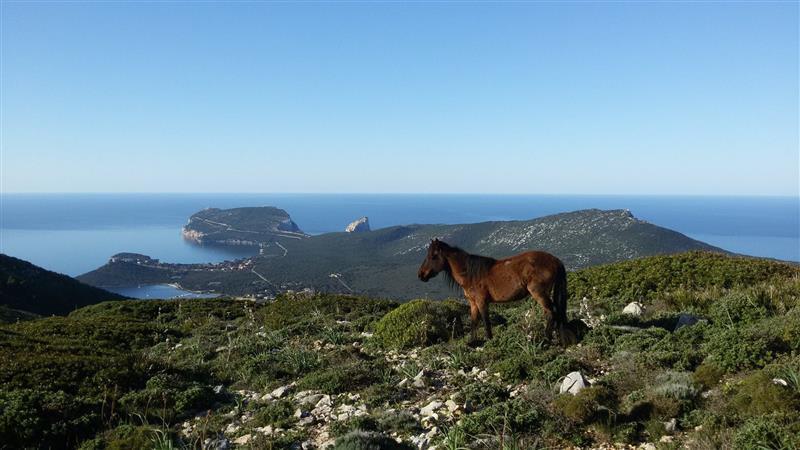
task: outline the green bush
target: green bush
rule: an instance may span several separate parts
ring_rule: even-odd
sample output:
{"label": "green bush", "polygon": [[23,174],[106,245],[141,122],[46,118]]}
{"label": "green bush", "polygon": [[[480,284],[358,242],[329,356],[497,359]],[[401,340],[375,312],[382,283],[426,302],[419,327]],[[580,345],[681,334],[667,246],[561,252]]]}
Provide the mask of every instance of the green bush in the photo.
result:
{"label": "green bush", "polygon": [[469,402],[474,410],[479,410],[495,404],[508,398],[508,393],[504,387],[490,382],[477,381],[466,385],[461,391],[466,402]]}
{"label": "green bush", "polygon": [[716,386],[719,382],[724,374],[724,370],[710,362],[705,362],[696,368],[694,374],[694,380],[703,387],[707,389]]}
{"label": "green bush", "polygon": [[608,421],[610,418],[610,412],[616,409],[616,399],[612,392],[606,387],[601,385],[595,385],[583,389],[575,395],[567,394],[563,394],[556,398],[554,403],[555,408],[568,418],[573,421],[580,424],[587,424],[599,421]]}
{"label": "green bush", "polygon": [[690,373],[668,371],[657,376],[654,385],[652,389],[655,394],[660,395],[678,400],[693,400],[699,392],[694,382]]}
{"label": "green bush", "polygon": [[796,449],[800,448],[800,431],[795,423],[794,430],[793,430],[779,419],[774,416],[759,417],[751,418],[738,428],[734,435],[734,448],[747,450],[754,449],[760,450],[765,449],[783,450]]}
{"label": "green bush", "polygon": [[408,444],[395,442],[395,440],[381,433],[360,431],[353,431],[337,439],[335,444],[332,450],[412,450],[416,448]]}
{"label": "green bush", "polygon": [[756,290],[747,290],[749,291],[730,292],[725,295],[713,303],[710,308],[710,317],[715,323],[727,326],[733,326],[741,323],[746,324],[765,318],[772,314],[772,303],[764,291]]}
{"label": "green bush", "polygon": [[729,372],[762,367],[774,359],[775,353],[783,350],[784,345],[777,335],[778,329],[760,324],[755,324],[748,326],[744,326],[721,330],[711,335],[703,348],[708,353],[708,361]]}
{"label": "green bush", "polygon": [[330,428],[331,434],[336,437],[342,436],[354,431],[371,431],[373,432],[380,431],[380,426],[377,420],[370,416],[363,416],[351,417],[350,419],[337,421],[333,422]]}
{"label": "green bush", "polygon": [[102,433],[99,437],[82,443],[80,450],[123,450],[153,448],[158,438],[155,428],[147,426],[135,426],[128,424],[123,424],[113,429]]}
{"label": "green bush", "polygon": [[326,321],[343,320],[361,324],[365,326],[381,317],[388,312],[397,307],[397,303],[389,301],[348,296],[322,294],[305,298],[295,298],[288,296],[280,296],[273,302],[258,311],[258,315],[268,329],[275,330],[286,328],[296,328],[301,331],[315,324]]}
{"label": "green bush", "polygon": [[295,408],[293,403],[289,400],[284,399],[269,403],[263,406],[258,406],[254,413],[252,427],[262,427],[267,425],[271,425],[275,428],[288,428],[294,421],[294,415]]}
{"label": "green bush", "polygon": [[160,374],[149,379],[143,389],[127,393],[120,398],[120,405],[124,411],[131,415],[137,414],[148,420],[159,421],[165,420],[170,421],[184,418],[191,414],[211,407],[216,400],[216,395],[211,387],[194,381],[185,380],[175,375]]}
{"label": "green bush", "polygon": [[491,434],[495,435],[502,432],[518,433],[539,427],[546,418],[546,414],[535,405],[521,398],[515,398],[505,402],[498,403],[466,416],[462,420],[460,429],[470,436],[477,436],[483,434]]}
{"label": "green bush", "polygon": [[377,366],[368,362],[355,361],[344,365],[331,367],[310,373],[301,379],[298,383],[299,389],[318,390],[330,394],[334,394],[349,391],[357,390],[374,382],[377,380]]}
{"label": "green bush", "polygon": [[712,287],[729,288],[742,285],[749,285],[774,279],[796,276],[800,271],[797,267],[787,264],[755,258],[735,257],[717,253],[701,252],[689,252],[672,255],[661,255],[588,268],[569,274],[568,282],[571,298],[578,299],[585,297],[592,299],[602,299],[615,298],[615,310],[629,301],[651,300],[668,293],[685,289],[699,289]]}
{"label": "green bush", "polygon": [[384,347],[398,349],[402,349],[417,346],[425,346],[444,341],[463,335],[464,330],[463,319],[468,310],[465,305],[452,301],[435,302],[424,300],[414,300],[400,306],[386,314],[376,325],[375,336]]}
{"label": "green bush", "polygon": [[745,378],[735,387],[733,396],[729,404],[731,408],[739,414],[745,416],[757,416],[772,413],[797,413],[800,409],[800,395],[786,387],[778,385],[772,382],[772,377],[762,370]]}

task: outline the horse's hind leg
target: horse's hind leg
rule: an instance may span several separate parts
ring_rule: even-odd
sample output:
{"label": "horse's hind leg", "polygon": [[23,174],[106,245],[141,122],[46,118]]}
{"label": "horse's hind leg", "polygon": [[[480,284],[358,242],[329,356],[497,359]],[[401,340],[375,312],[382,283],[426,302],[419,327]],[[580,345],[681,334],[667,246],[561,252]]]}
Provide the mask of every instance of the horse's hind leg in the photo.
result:
{"label": "horse's hind leg", "polygon": [[487,339],[492,339],[492,333],[490,320],[488,310],[488,304],[489,302],[484,299],[479,300],[481,301],[476,302],[479,311],[484,324]]}
{"label": "horse's hind leg", "polygon": [[546,323],[545,324],[545,333],[548,339],[552,339],[555,329],[555,320],[552,301],[548,293],[539,287],[540,286],[528,286],[528,290],[533,299],[537,301],[542,308],[544,313]]}
{"label": "horse's hind leg", "polygon": [[472,343],[477,341],[477,329],[479,318],[480,312],[478,307],[475,301],[470,298],[468,298],[470,308],[471,326],[470,330],[471,338]]}

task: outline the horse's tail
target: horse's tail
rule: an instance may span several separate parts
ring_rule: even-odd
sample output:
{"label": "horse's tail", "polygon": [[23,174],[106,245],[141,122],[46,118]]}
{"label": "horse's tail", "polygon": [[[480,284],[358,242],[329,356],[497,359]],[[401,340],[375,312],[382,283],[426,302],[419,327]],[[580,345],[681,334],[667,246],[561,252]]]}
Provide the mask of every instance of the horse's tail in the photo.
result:
{"label": "horse's tail", "polygon": [[555,319],[560,343],[564,347],[578,343],[577,331],[570,327],[567,321],[567,300],[568,296],[566,271],[564,265],[559,261],[553,288],[553,303]]}
{"label": "horse's tail", "polygon": [[567,300],[568,296],[566,271],[563,263],[559,262],[555,277],[553,292],[553,298],[555,318],[558,325],[563,328],[567,323]]}

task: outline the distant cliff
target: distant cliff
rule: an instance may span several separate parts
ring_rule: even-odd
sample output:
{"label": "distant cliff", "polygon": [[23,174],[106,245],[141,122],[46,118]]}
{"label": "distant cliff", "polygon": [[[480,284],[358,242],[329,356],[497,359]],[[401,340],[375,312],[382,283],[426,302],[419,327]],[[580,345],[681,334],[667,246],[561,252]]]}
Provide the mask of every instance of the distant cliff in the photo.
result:
{"label": "distant cliff", "polygon": [[225,294],[270,296],[283,291],[307,288],[322,292],[355,293],[388,298],[406,299],[419,297],[442,298],[458,295],[443,282],[423,283],[417,282],[416,271],[432,238],[439,238],[473,253],[502,257],[533,249],[545,250],[561,258],[570,270],[653,255],[677,253],[694,250],[723,251],[677,232],[639,220],[626,210],[605,211],[593,209],[560,214],[524,221],[503,221],[453,225],[419,225],[397,226],[359,233],[332,233],[262,244],[261,256],[231,263],[195,265],[187,264],[140,264],[128,261],[110,263],[78,278],[93,285],[114,286],[122,283],[153,283],[177,281],[185,288],[193,290],[209,290]]}
{"label": "distant cliff", "polygon": [[346,232],[353,233],[357,233],[371,231],[368,217],[364,216],[350,223],[345,229]]}
{"label": "distant cliff", "polygon": [[307,237],[292,219],[286,211],[273,207],[245,207],[241,208],[226,209],[208,208],[192,215],[182,231],[184,238],[202,244],[245,245],[259,245],[281,239],[301,239]]}

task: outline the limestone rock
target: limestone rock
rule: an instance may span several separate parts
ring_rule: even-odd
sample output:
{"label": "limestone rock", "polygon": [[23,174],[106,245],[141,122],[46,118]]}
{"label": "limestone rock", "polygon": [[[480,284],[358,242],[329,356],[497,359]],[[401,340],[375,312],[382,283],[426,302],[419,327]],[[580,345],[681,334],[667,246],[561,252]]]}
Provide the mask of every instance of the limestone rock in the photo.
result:
{"label": "limestone rock", "polygon": [[635,316],[641,316],[644,312],[644,307],[641,303],[637,302],[631,302],[623,309],[622,313]]}
{"label": "limestone rock", "polygon": [[562,394],[568,392],[573,395],[575,395],[587,386],[587,381],[579,371],[575,371],[568,374],[563,380],[559,392]]}
{"label": "limestone rock", "polygon": [[420,409],[420,413],[423,417],[432,416],[436,410],[440,408],[443,404],[442,402],[435,400],[424,407]]}
{"label": "limestone rock", "polygon": [[364,216],[349,224],[344,230],[349,233],[353,233],[366,232],[371,230],[370,227],[368,217]]}

